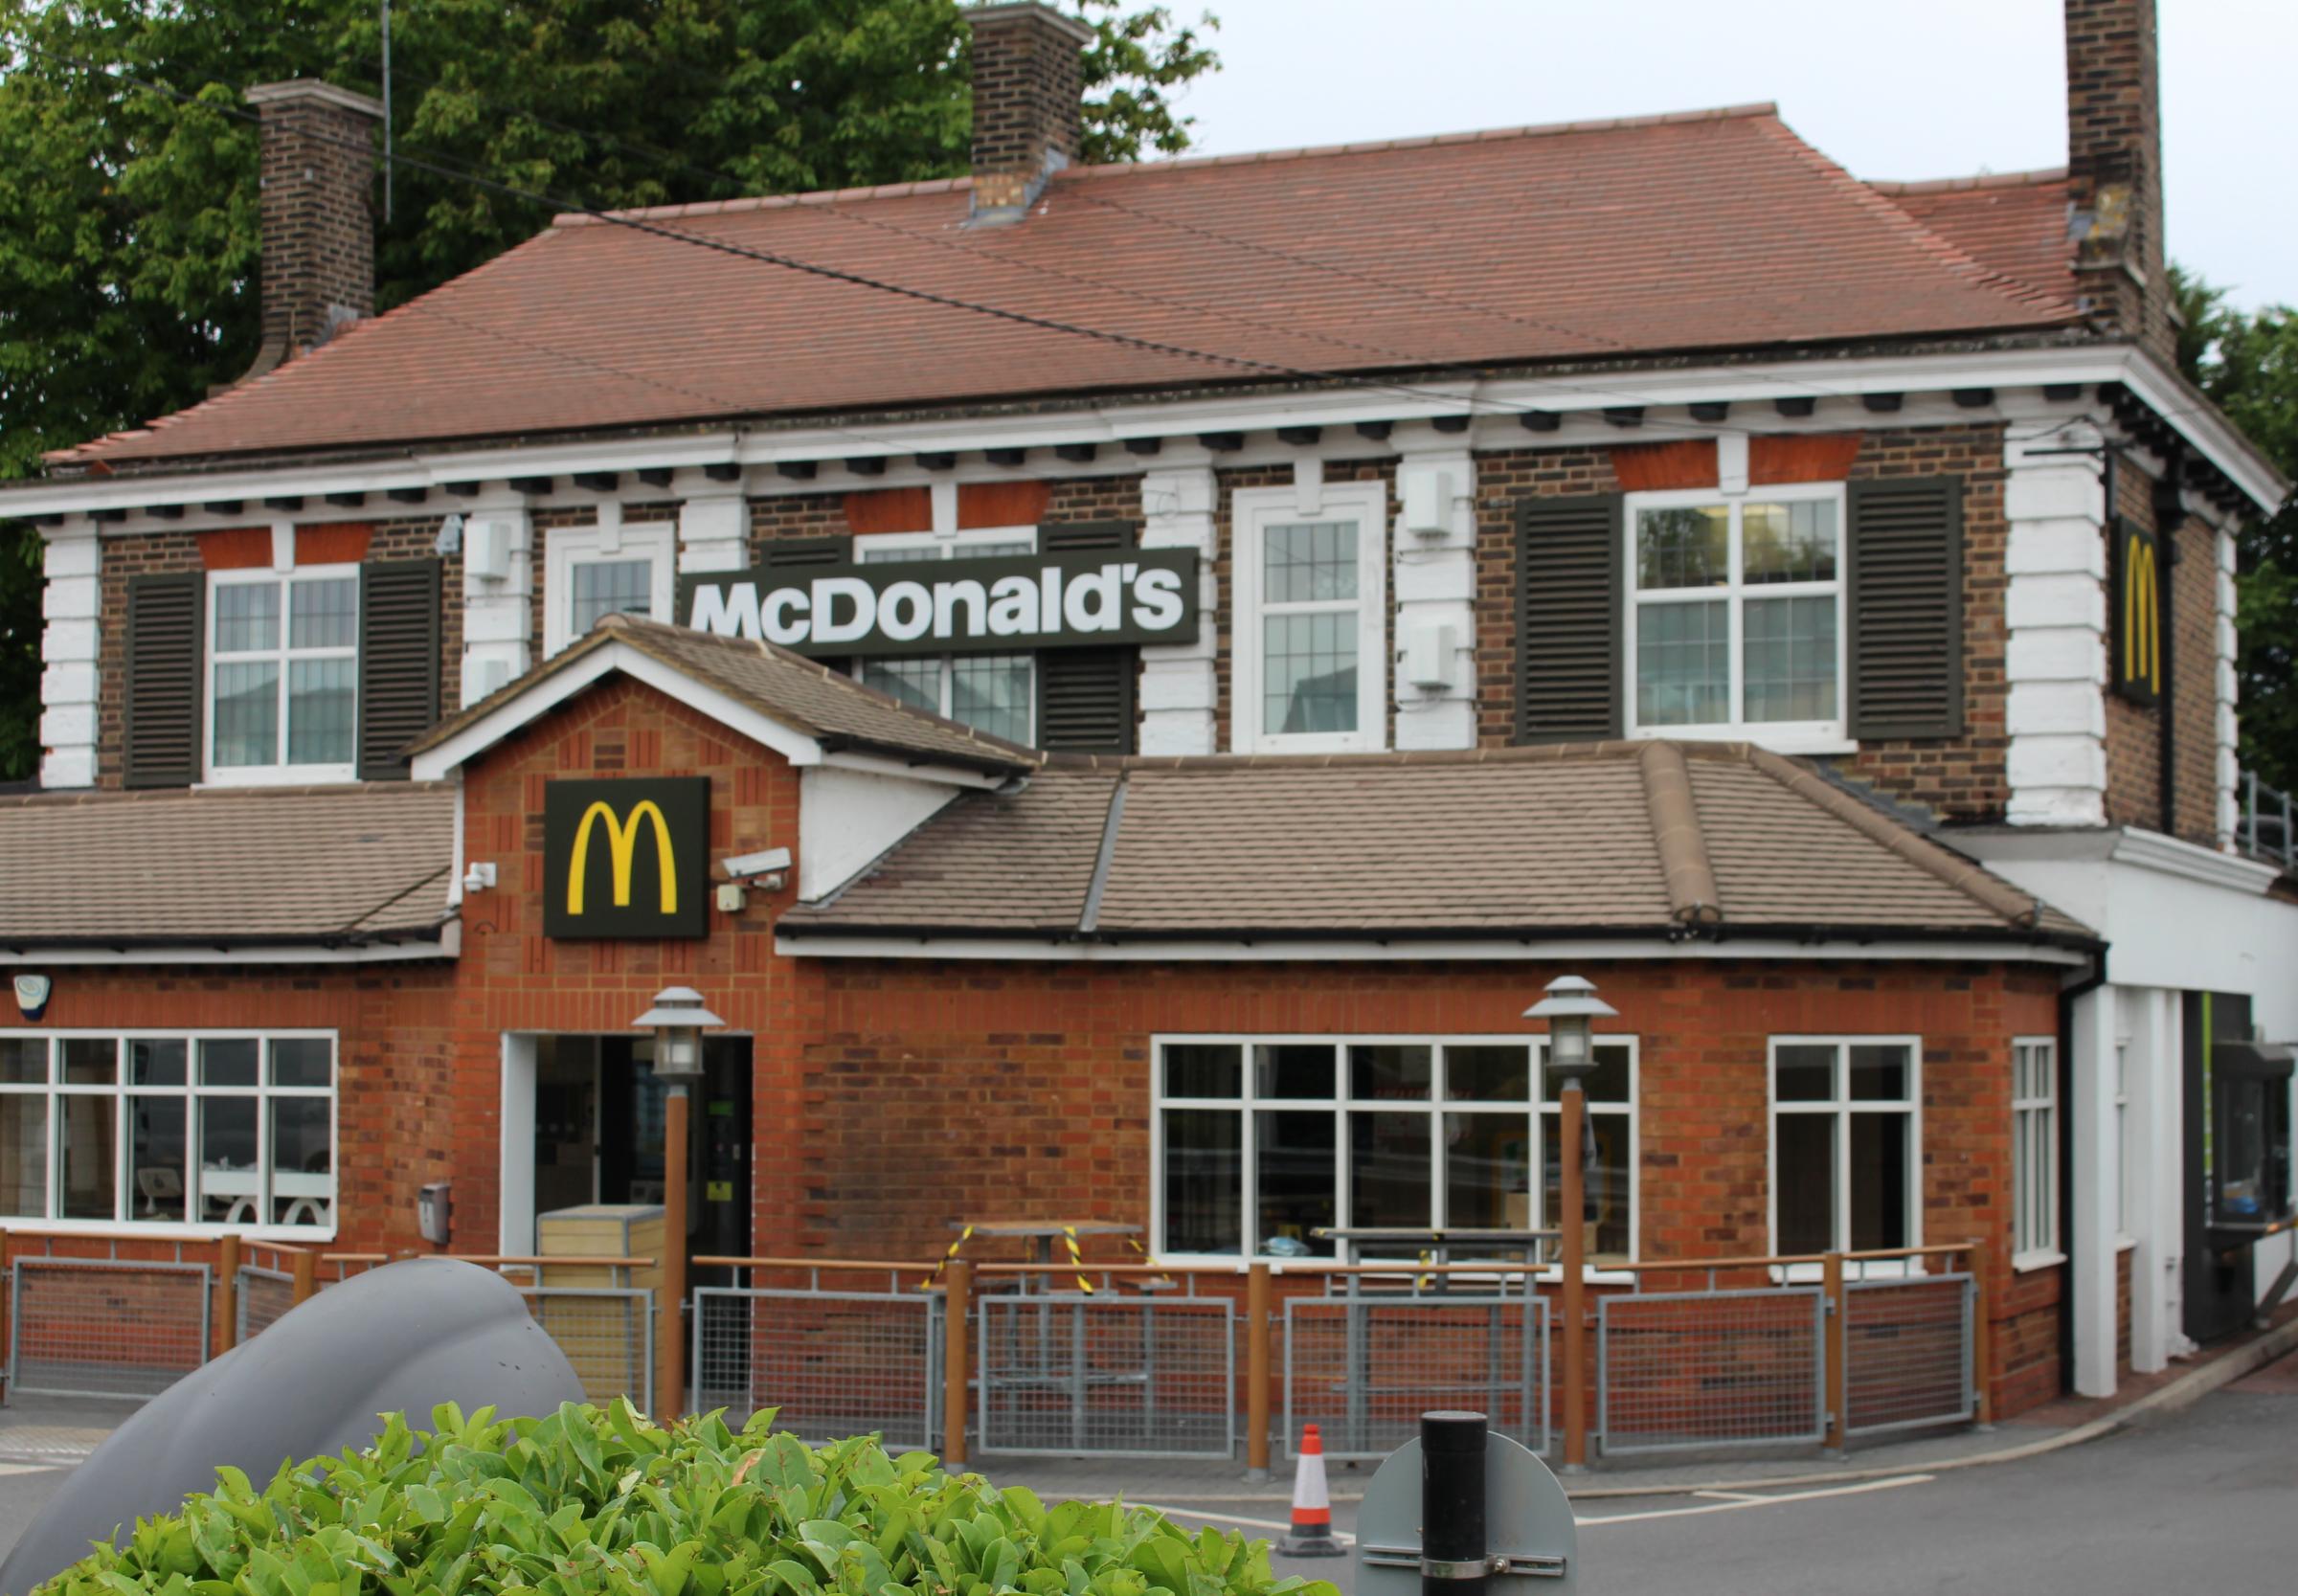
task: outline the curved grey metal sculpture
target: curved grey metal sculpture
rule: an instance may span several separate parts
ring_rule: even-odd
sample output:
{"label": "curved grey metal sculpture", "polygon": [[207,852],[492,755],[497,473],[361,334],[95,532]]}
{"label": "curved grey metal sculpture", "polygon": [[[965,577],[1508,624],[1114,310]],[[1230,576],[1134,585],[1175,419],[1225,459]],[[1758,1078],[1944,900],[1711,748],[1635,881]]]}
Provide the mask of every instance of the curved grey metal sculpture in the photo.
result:
{"label": "curved grey metal sculpture", "polygon": [[282,1463],[368,1446],[380,1430],[379,1414],[403,1410],[420,1427],[438,1403],[456,1402],[467,1411],[490,1405],[505,1416],[546,1414],[585,1395],[574,1369],[507,1280],[475,1266],[439,1257],[399,1262],[351,1278],[292,1310],[261,1334],[184,1378],[127,1420],[62,1484],[0,1567],[0,1592],[20,1596],[146,1516],[173,1511],[190,1495],[214,1488],[216,1467],[233,1464],[260,1483]]}

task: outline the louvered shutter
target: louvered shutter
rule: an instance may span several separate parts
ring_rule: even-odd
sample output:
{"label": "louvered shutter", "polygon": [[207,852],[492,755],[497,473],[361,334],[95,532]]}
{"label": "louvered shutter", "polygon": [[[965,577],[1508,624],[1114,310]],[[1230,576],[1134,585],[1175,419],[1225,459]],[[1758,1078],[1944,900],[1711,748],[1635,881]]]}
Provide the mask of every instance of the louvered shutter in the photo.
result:
{"label": "louvered shutter", "polygon": [[1619,494],[1526,499],[1518,505],[1516,635],[1516,741],[1530,744],[1605,739],[1621,734],[1622,681],[1621,570],[1625,555]]}
{"label": "louvered shutter", "polygon": [[[1037,745],[1050,752],[1128,753],[1134,751],[1138,648],[1129,647],[1047,649],[1037,655],[1038,704]],[[1126,551],[1136,548],[1136,524],[1124,520],[1039,525],[1039,551]]]}
{"label": "louvered shutter", "polygon": [[409,775],[405,747],[434,725],[439,716],[442,618],[439,560],[370,563],[361,567],[359,629],[358,774],[362,779],[396,779]]}
{"label": "louvered shutter", "polygon": [[128,583],[124,779],[128,787],[183,786],[198,780],[201,774],[204,636],[204,572],[136,575]]}
{"label": "louvered shutter", "polygon": [[1848,724],[1855,739],[1956,737],[1963,730],[1961,478],[1938,477],[1852,483],[1849,491],[1850,534],[1847,586]]}

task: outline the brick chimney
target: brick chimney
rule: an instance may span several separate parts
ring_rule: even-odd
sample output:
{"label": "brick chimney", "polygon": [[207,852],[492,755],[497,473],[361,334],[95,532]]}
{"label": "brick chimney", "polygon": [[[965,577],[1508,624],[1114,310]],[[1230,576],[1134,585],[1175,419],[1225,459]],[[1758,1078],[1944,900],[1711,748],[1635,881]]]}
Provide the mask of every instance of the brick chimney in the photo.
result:
{"label": "brick chimney", "polygon": [[972,211],[980,221],[1014,221],[1025,215],[1049,175],[1074,159],[1080,145],[1083,49],[1097,37],[1091,25],[1031,1],[976,6],[965,12],[972,26]]}
{"label": "brick chimney", "polygon": [[2155,0],[2064,0],[2069,165],[2078,291],[2091,319],[2111,335],[2138,341],[2167,362],[2175,363],[2174,302],[2167,280]]}
{"label": "brick chimney", "polygon": [[260,118],[261,350],[247,375],[252,377],[320,346],[342,325],[373,314],[374,291],[372,141],[384,110],[378,101],[318,80],[295,79],[252,87],[244,94]]}

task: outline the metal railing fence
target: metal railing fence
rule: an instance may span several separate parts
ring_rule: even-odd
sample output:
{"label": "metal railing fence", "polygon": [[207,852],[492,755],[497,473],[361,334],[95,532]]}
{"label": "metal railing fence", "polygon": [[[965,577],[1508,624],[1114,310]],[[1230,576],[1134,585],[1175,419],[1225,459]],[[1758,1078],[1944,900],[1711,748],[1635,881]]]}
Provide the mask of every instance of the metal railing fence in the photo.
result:
{"label": "metal railing fence", "polygon": [[1818,1287],[1772,1287],[1700,1292],[1637,1293],[1601,1297],[1596,1305],[1596,1443],[1602,1455],[1822,1441],[1828,1425],[1823,1374],[1826,1298]]}
{"label": "metal railing fence", "polygon": [[1549,1449],[1549,1313],[1545,1296],[1508,1292],[1505,1277],[1476,1290],[1289,1297],[1283,1304],[1283,1433],[1286,1457],[1294,1459],[1305,1424],[1317,1424],[1326,1456],[1341,1460],[1380,1459],[1417,1433],[1420,1413],[1434,1408],[1482,1410],[1494,1432],[1511,1435],[1538,1452]]}
{"label": "metal railing fence", "polygon": [[1977,1408],[1973,1379],[1975,1284],[1968,1272],[1845,1282],[1841,1344],[1845,1365],[1845,1434],[1859,1436],[1970,1420]]}
{"label": "metal railing fence", "polygon": [[2240,850],[2259,860],[2279,865],[2285,871],[2298,869],[2298,807],[2291,795],[2262,783],[2255,770],[2242,773],[2235,843]]}
{"label": "metal railing fence", "polygon": [[974,1380],[979,1442],[984,1450],[1010,1453],[1228,1458],[1235,1452],[1235,1304],[1228,1298],[1105,1292],[980,1295],[969,1327],[978,1337],[979,1351]]}
{"label": "metal railing fence", "polygon": [[698,1286],[692,1294],[688,1374],[696,1411],[726,1410],[729,1424],[740,1425],[759,1408],[777,1408],[780,1427],[818,1442],[864,1432],[880,1432],[890,1450],[935,1447],[939,1441],[939,1298],[888,1280],[882,1288],[867,1279],[823,1288],[817,1272],[805,1286]]}
{"label": "metal railing fence", "polygon": [[590,1402],[603,1405],[618,1397],[627,1397],[644,1412],[654,1411],[655,1292],[648,1288],[526,1285],[518,1288],[531,1315],[567,1357]]}
{"label": "metal railing fence", "polygon": [[146,1400],[206,1362],[209,1355],[213,1271],[206,1263],[117,1257],[18,1256],[11,1261],[9,1275],[9,1347],[7,1382],[10,1393]]}

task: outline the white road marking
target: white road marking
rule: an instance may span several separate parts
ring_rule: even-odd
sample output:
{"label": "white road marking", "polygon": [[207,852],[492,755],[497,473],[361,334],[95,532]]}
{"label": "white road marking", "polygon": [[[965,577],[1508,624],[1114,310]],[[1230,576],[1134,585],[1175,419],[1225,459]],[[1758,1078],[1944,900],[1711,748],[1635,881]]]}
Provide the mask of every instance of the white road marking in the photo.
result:
{"label": "white road marking", "polygon": [[1930,1474],[1916,1474],[1774,1495],[1750,1495],[1743,1499],[1709,1502],[1701,1506],[1577,1517],[1575,1523],[1582,1526],[1601,1525],[1703,1515],[1870,1493],[1930,1482],[1937,1476]]}
{"label": "white road marking", "polygon": [[1688,1493],[1692,1495],[1712,1500],[1742,1502],[1767,1499],[1751,1493],[1719,1490],[1701,1490]]}
{"label": "white road marking", "polygon": [[[1177,1518],[1198,1519],[1248,1528],[1291,1532],[1291,1522],[1209,1512],[1202,1509],[1166,1506],[1155,1503],[1138,1503],[1142,1506]],[[1333,1538],[1343,1545],[1353,1545],[1355,1539],[1353,1535],[1335,1529]]]}

